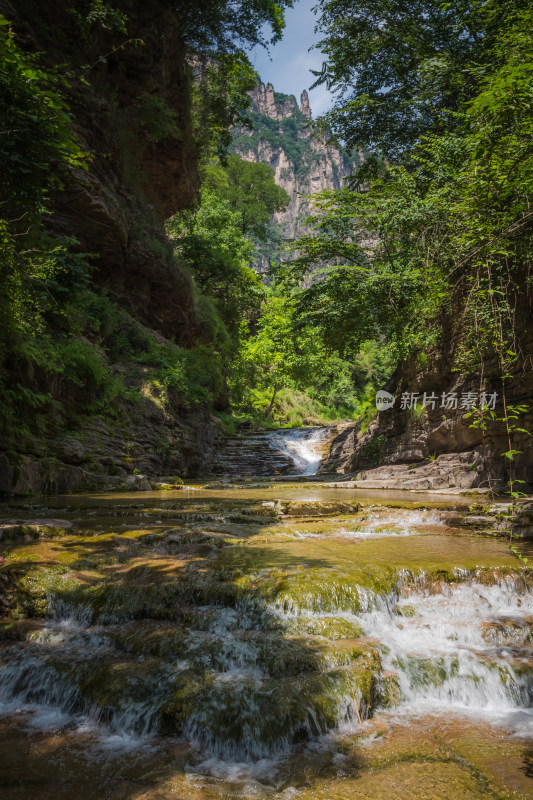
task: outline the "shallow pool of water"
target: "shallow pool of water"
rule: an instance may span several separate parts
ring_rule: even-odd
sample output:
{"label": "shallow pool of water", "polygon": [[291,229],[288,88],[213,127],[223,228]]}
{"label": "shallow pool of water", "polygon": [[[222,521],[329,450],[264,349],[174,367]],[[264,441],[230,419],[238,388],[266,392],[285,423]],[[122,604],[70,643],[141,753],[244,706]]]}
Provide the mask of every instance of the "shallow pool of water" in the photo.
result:
{"label": "shallow pool of water", "polygon": [[2,516],[14,524],[10,540],[0,543],[5,562],[0,572],[0,768],[1,798],[232,798],[265,797],[310,800],[403,798],[453,800],[460,798],[524,798],[533,796],[533,687],[531,570],[510,553],[504,540],[468,534],[451,526],[454,508],[471,500],[370,492],[301,484],[263,487],[79,496],[5,503]]}

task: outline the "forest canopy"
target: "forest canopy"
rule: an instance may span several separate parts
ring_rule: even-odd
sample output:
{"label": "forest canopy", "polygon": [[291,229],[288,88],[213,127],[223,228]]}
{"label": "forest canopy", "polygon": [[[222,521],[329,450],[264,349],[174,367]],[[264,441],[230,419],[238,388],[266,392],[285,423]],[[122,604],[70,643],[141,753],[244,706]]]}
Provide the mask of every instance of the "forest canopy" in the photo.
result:
{"label": "forest canopy", "polygon": [[[298,258],[286,265],[285,280],[295,288],[299,324],[314,324],[328,344],[355,350],[367,337],[385,336],[402,357],[432,348],[445,328],[456,342],[455,361],[457,368],[480,371],[486,358],[496,353],[503,368],[517,350],[516,311],[530,285],[533,221],[530,209],[532,169],[533,83],[532,9],[529,3],[495,0],[485,3],[378,3],[341,1],[322,3],[320,24],[328,60],[318,78],[339,90],[337,102],[321,123],[349,145],[366,149],[368,159],[353,179],[351,188],[323,194],[315,206],[311,232],[297,243]],[[319,269],[320,278],[303,290],[296,288]]]}

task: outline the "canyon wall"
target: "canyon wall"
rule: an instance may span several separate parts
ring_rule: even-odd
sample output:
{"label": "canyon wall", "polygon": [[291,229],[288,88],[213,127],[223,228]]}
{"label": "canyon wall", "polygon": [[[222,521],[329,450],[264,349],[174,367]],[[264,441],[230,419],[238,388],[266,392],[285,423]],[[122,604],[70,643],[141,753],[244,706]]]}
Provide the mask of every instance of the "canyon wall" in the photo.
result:
{"label": "canyon wall", "polygon": [[[335,472],[352,475],[360,488],[375,488],[427,490],[507,490],[509,479],[524,481],[513,486],[514,490],[527,491],[533,489],[533,442],[531,436],[521,431],[511,432],[510,439],[503,419],[512,406],[525,406],[529,410],[519,415],[519,422],[510,418],[509,425],[533,431],[533,371],[532,367],[533,329],[530,312],[524,307],[520,311],[520,350],[522,357],[510,371],[503,385],[496,360],[487,358],[482,375],[462,374],[455,367],[454,361],[459,340],[458,332],[452,334],[452,320],[445,324],[441,342],[424,357],[416,355],[401,363],[384,389],[394,396],[394,406],[376,412],[370,421],[362,419],[345,427],[333,441],[328,457],[321,466],[321,473]],[[472,404],[480,406],[483,391],[494,420],[489,413],[483,426],[476,425],[471,412]],[[517,451],[512,460],[503,454],[511,450]]]}
{"label": "canyon wall", "polygon": [[[22,1],[15,4],[0,0],[0,11],[10,21],[17,44],[29,53],[39,53],[43,67],[54,72],[59,64],[66,80],[62,88],[81,149],[87,156],[86,169],[72,169],[63,187],[52,196],[53,213],[45,219],[51,235],[71,238],[73,250],[85,254],[91,270],[89,287],[117,308],[130,339],[138,335],[139,343],[132,355],[136,359],[148,341],[154,353],[168,346],[192,347],[205,334],[196,313],[191,279],[178,265],[164,230],[164,220],[192,203],[198,194],[197,149],[191,116],[191,76],[177,16],[164,1],[121,0],[120,9],[127,17],[127,37],[106,25],[91,25],[76,13],[70,0]],[[145,477],[201,474],[210,462],[217,424],[203,407],[184,404],[171,414],[158,397],[145,390],[161,364],[112,356],[101,343],[102,331],[81,335],[81,348],[94,347],[105,368],[142,396],[134,405],[125,400],[125,414],[86,411],[92,391],[71,383],[68,375],[36,369],[30,363],[17,366],[12,378],[51,398],[52,407],[44,431],[24,429],[23,425],[0,435],[0,492],[58,492],[112,488],[151,488]],[[49,333],[53,337],[65,336],[54,321]]]}
{"label": "canyon wall", "polygon": [[[294,96],[276,92],[271,83],[261,84],[251,94],[251,120],[254,128],[239,127],[234,133],[234,150],[243,158],[250,161],[269,164],[275,172],[275,181],[288,193],[290,200],[287,210],[273,215],[273,223],[283,240],[290,240],[305,232],[305,220],[309,212],[309,196],[321,191],[341,188],[354,170],[354,166],[360,162],[358,157],[351,157],[341,148],[325,144],[312,127],[312,116],[307,90],[302,92],[299,106]],[[261,270],[267,270],[269,257],[273,254],[263,249]]]}

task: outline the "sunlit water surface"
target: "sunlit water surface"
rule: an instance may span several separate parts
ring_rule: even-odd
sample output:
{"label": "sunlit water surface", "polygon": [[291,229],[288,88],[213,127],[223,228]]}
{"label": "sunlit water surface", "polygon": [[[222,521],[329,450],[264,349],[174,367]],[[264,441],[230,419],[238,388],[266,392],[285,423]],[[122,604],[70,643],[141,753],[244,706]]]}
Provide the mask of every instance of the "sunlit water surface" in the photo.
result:
{"label": "sunlit water surface", "polygon": [[[450,525],[462,500],[452,497],[372,493],[308,484],[266,484],[261,486],[60,498],[5,506],[3,517],[20,521],[50,517],[74,525],[53,535],[2,542],[6,563],[1,572],[11,615],[1,624],[0,689],[0,797],[7,798],[294,798],[301,800],[519,798],[533,797],[533,660],[531,650],[533,599],[529,570],[510,553],[504,541],[465,533]],[[285,500],[310,504],[305,515],[278,514]]]}

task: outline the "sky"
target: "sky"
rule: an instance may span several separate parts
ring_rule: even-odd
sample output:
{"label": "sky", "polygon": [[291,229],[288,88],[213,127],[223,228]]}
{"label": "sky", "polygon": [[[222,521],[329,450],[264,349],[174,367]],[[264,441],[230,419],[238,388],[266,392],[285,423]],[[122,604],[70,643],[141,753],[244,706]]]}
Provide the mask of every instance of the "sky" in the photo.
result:
{"label": "sky", "polygon": [[[250,59],[264,83],[272,83],[276,91],[288,94],[294,94],[299,102],[301,92],[312,84],[316,78],[311,74],[310,69],[320,70],[324,59],[319,50],[307,50],[321,38],[313,31],[317,19],[311,10],[318,0],[296,0],[294,7],[285,11],[286,26],[282,40],[276,45],[270,47],[270,58],[264,48],[255,48],[250,55]],[[330,108],[332,104],[331,95],[325,86],[320,86],[309,92],[310,107],[314,118]]]}

